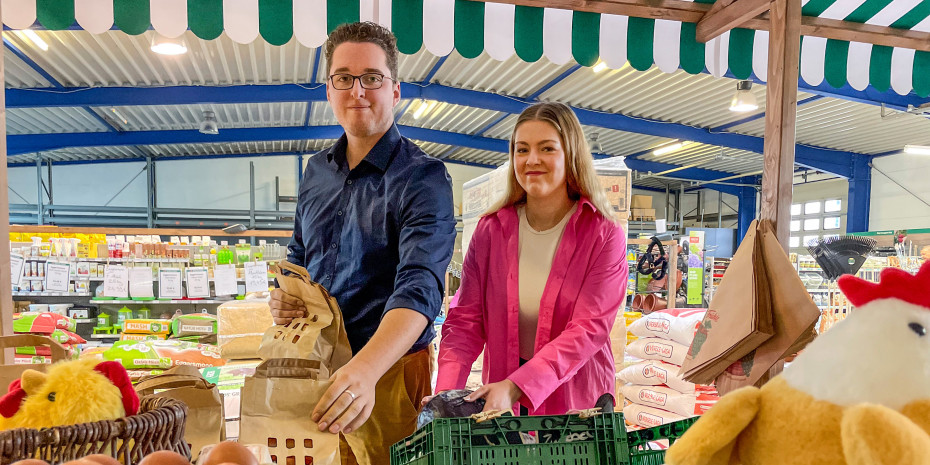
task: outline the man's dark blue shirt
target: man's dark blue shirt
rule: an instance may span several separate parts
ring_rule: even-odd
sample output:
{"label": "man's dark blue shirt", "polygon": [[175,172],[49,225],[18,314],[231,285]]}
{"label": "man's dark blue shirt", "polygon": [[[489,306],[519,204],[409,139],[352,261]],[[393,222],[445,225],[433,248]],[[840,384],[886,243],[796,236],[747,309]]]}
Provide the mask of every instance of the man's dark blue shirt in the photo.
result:
{"label": "man's dark blue shirt", "polygon": [[391,127],[355,169],[350,170],[346,158],[347,139],[344,134],[335,145],[309,158],[299,189],[294,234],[288,246],[288,261],[306,268],[312,279],[325,286],[338,302],[346,321],[348,337],[354,353],[358,352],[374,334],[384,314],[393,308],[408,308],[423,314],[430,323],[413,346],[411,352],[425,348],[435,335],[432,324],[440,310],[443,296],[444,274],[452,255],[455,233],[451,180],[443,163],[427,155],[411,141],[401,136],[396,126]]}

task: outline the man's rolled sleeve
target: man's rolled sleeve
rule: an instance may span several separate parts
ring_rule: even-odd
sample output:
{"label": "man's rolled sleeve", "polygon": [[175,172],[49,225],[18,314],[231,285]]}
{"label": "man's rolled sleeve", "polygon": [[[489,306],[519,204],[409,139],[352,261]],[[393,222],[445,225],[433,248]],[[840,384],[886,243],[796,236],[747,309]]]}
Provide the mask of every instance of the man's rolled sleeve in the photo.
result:
{"label": "man's rolled sleeve", "polygon": [[425,164],[409,181],[403,194],[402,221],[398,244],[399,261],[393,293],[385,306],[385,313],[395,308],[408,308],[423,314],[431,324],[438,315],[442,301],[444,283],[443,278],[452,255],[455,237],[455,222],[451,180],[443,164],[437,161]]}

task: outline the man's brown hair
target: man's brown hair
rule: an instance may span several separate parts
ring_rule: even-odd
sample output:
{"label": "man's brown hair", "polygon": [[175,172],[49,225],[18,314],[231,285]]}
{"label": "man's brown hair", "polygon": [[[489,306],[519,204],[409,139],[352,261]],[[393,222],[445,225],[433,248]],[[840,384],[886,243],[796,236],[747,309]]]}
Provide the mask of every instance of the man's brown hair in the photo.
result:
{"label": "man's brown hair", "polygon": [[332,59],[335,48],[339,45],[346,42],[365,43],[372,43],[379,46],[386,54],[386,63],[391,74],[389,77],[396,81],[398,70],[398,51],[394,34],[386,28],[376,23],[370,22],[357,22],[340,25],[330,33],[324,45],[324,51],[327,64],[327,76],[331,73]]}

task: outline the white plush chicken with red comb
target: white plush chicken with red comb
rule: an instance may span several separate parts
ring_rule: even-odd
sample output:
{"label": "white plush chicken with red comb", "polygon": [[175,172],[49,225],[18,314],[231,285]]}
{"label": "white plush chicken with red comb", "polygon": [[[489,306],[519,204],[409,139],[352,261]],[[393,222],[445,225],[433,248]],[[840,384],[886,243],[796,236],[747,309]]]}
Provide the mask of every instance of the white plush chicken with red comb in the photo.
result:
{"label": "white plush chicken with red comb", "polygon": [[930,292],[930,263],[926,263],[916,275],[897,269],[884,269],[877,285],[846,274],[838,280],[839,287],[856,308],[848,317],[811,343],[784,372],[760,388],[746,387],[726,395],[696,423],[667,451],[667,465],[873,465],[930,465]]}

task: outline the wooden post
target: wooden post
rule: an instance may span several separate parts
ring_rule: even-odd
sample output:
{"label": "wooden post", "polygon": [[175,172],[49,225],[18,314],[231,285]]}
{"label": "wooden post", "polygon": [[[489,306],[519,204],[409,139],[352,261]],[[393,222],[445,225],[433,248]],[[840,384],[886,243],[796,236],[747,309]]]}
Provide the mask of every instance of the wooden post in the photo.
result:
{"label": "wooden post", "polygon": [[[8,183],[7,152],[5,113],[5,94],[0,92],[0,185],[0,225],[0,264],[0,335],[12,335],[12,316],[13,310],[11,276],[11,264],[9,240],[9,206]],[[12,350],[5,350],[2,356],[4,363],[12,364]],[[0,60],[0,82],[4,82],[4,75],[3,60]]]}
{"label": "wooden post", "polygon": [[762,183],[760,218],[772,221],[779,242],[787,253],[789,245],[790,207],[792,199],[792,184],[795,155],[795,140],[800,44],[801,0],[775,0],[770,11],[770,25],[764,151],[764,167]]}

